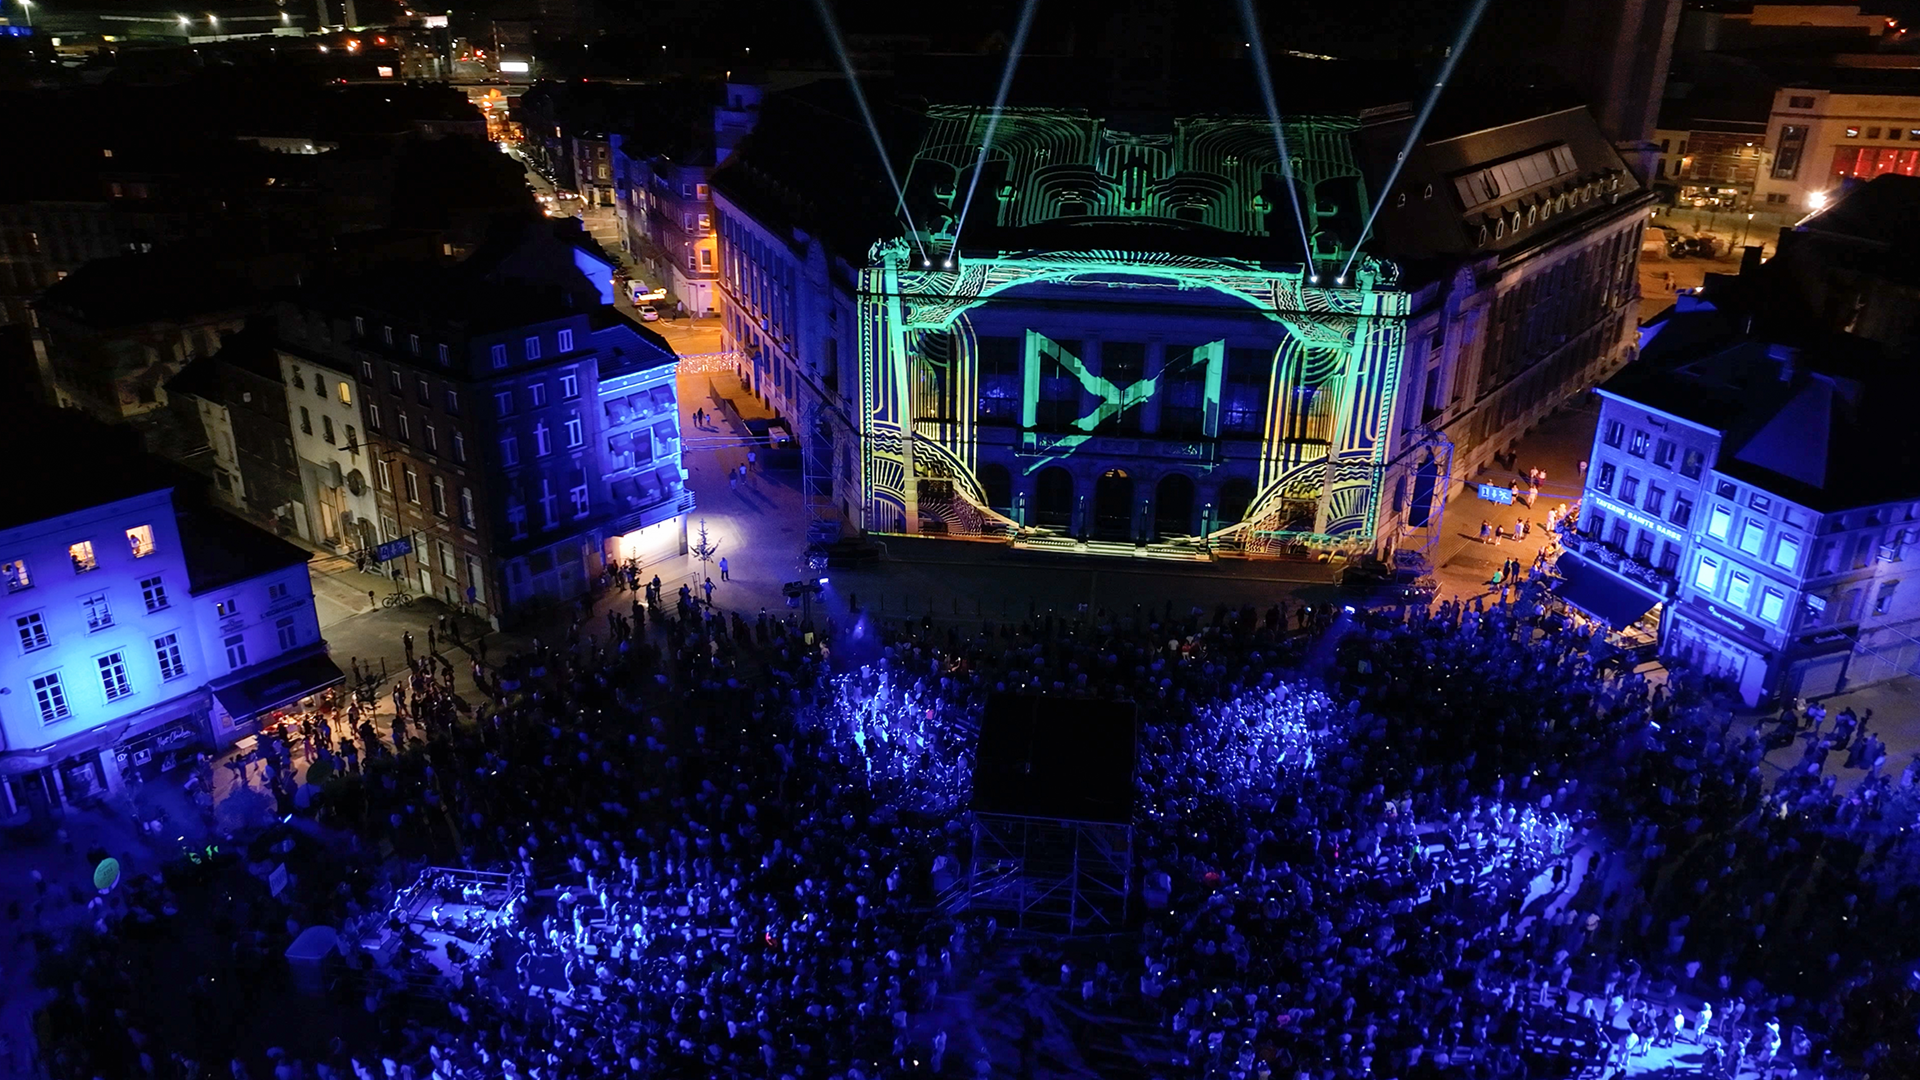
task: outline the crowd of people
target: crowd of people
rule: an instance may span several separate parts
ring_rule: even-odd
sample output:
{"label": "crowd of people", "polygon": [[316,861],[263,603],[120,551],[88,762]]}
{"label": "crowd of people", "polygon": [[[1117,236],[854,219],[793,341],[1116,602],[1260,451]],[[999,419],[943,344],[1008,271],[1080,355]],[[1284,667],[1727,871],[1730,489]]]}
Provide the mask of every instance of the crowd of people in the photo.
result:
{"label": "crowd of people", "polygon": [[[1912,770],[1839,787],[1821,765],[1857,731],[1812,733],[1806,757],[1774,784],[1762,766],[1766,733],[1735,724],[1712,680],[1673,670],[1657,683],[1602,662],[1591,635],[1528,593],[1510,603],[1352,612],[1331,607],[1045,612],[1016,623],[881,623],[855,612],[845,629],[667,599],[635,578],[632,608],[499,665],[474,664],[479,701],[453,694],[445,640],[410,658],[384,739],[370,705],[308,751],[325,766],[300,804],[326,835],[352,835],[363,850],[512,871],[529,891],[483,948],[437,953],[415,938],[392,959],[346,943],[351,1005],[380,1021],[364,1038],[228,1064],[236,1078],[700,1076],[848,1080],[911,1075],[1041,1075],[1073,1058],[1077,1035],[1102,1025],[1127,1029],[1138,1075],[1300,1078],[1573,1076],[1580,1068],[1629,1068],[1675,1038],[1695,1042],[1712,1068],[1794,1067],[1832,1077],[1914,1075],[1912,962],[1920,958]],[[1086,944],[1035,940],[959,902],[971,850],[966,818],[978,717],[996,692],[1131,700],[1141,724],[1127,933]],[[91,1016],[54,1054],[58,1077],[176,1076],[205,1049],[164,1043],[124,972],[108,967],[59,989],[63,1014]],[[344,882],[329,903],[310,903],[283,930],[382,910],[379,889]],[[126,931],[124,898],[109,901],[92,933],[107,942]]]}

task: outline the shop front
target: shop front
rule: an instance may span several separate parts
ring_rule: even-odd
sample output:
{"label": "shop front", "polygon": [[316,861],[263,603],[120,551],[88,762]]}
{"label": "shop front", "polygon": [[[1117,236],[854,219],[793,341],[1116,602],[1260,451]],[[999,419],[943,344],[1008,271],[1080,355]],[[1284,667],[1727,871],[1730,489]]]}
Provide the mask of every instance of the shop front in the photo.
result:
{"label": "shop front", "polygon": [[1715,605],[1688,601],[1675,606],[1670,618],[1664,654],[1681,660],[1707,674],[1725,678],[1736,685],[1743,701],[1749,706],[1757,705],[1771,682],[1774,651],[1766,642],[1759,626]]}
{"label": "shop front", "polygon": [[624,533],[610,536],[606,542],[606,561],[609,565],[624,567],[630,565],[640,568],[683,555],[686,551],[686,516],[675,512],[676,504],[666,503],[657,508],[666,517],[648,524],[636,524]]}
{"label": "shop front", "polygon": [[322,649],[285,659],[267,672],[212,686],[211,729],[215,745],[225,746],[279,727],[309,713],[328,714],[344,699],[342,691],[347,677]]}
{"label": "shop front", "polygon": [[1665,603],[1665,596],[1651,585],[1626,576],[1578,552],[1568,550],[1559,555],[1555,569],[1562,580],[1554,590],[1554,596],[1573,612],[1607,629],[1607,641],[1625,650],[1651,650],[1658,645],[1660,622]]}

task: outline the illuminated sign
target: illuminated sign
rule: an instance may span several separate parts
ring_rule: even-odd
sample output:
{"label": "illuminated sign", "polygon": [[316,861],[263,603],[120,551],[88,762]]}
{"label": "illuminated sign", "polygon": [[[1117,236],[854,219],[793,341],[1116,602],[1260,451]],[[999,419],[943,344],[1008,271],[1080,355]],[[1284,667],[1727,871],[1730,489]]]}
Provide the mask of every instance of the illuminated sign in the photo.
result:
{"label": "illuminated sign", "polygon": [[381,65],[376,68],[376,73],[378,77],[385,78],[390,78],[394,77],[394,69],[390,66]]}
{"label": "illuminated sign", "polygon": [[425,18],[424,25],[427,28],[447,28],[449,25],[449,16],[444,15],[430,15]]}
{"label": "illuminated sign", "polygon": [[412,552],[411,538],[402,538],[377,545],[376,552],[376,561],[385,562]]}
{"label": "illuminated sign", "polygon": [[1642,527],[1677,543],[1684,543],[1687,537],[1672,526],[1594,493],[1590,493],[1590,497],[1603,509],[1633,522]]}
{"label": "illuminated sign", "polygon": [[508,61],[502,60],[498,66],[500,72],[504,74],[527,74],[530,70],[530,64],[525,61]]}
{"label": "illuminated sign", "polygon": [[1511,505],[1514,500],[1514,493],[1509,487],[1491,483],[1480,483],[1478,487],[1478,497],[1483,500],[1502,504]]}

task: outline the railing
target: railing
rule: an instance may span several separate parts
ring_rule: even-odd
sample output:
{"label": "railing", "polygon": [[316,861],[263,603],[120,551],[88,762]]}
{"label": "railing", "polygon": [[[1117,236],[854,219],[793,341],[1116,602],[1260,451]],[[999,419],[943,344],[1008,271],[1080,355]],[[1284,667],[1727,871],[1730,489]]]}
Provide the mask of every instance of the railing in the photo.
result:
{"label": "railing", "polygon": [[1573,528],[1564,526],[1559,529],[1559,539],[1563,547],[1622,575],[1635,580],[1663,596],[1670,596],[1677,582],[1673,575],[1648,565],[1620,552],[1600,541],[1582,534]]}

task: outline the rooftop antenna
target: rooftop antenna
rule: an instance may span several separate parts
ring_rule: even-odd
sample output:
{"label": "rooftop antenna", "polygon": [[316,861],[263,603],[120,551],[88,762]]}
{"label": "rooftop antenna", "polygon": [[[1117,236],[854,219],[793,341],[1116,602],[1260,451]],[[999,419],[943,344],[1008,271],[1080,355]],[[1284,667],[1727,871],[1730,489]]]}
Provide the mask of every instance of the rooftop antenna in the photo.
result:
{"label": "rooftop antenna", "polygon": [[878,154],[897,199],[896,212],[905,219],[909,234],[921,254],[923,268],[932,265],[906,203],[904,189],[890,160],[849,55],[846,50],[838,27],[827,0],[815,0],[816,8],[838,58],[857,106],[868,128]]}
{"label": "rooftop antenna", "polygon": [[[987,160],[997,127],[1037,4],[1037,0],[1025,0],[1012,40],[992,111],[989,115],[977,161],[971,177],[954,233],[953,248],[957,249],[967,215],[981,175]],[[953,252],[949,251],[946,261],[948,268],[953,264]]]}
{"label": "rooftop antenna", "polygon": [[1377,199],[1340,273],[1342,283],[1361,247],[1369,237],[1375,220],[1436,105],[1440,94],[1488,6],[1489,0],[1472,0],[1456,42],[1447,52],[1432,86],[1408,133],[1407,138],[1378,194]]}

